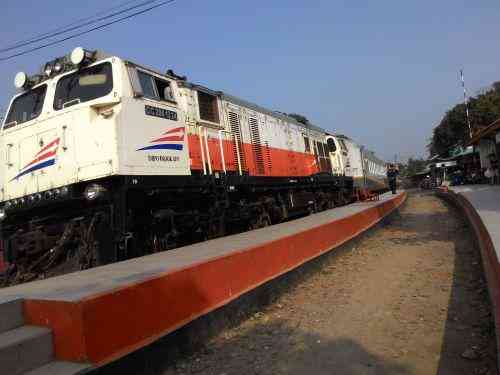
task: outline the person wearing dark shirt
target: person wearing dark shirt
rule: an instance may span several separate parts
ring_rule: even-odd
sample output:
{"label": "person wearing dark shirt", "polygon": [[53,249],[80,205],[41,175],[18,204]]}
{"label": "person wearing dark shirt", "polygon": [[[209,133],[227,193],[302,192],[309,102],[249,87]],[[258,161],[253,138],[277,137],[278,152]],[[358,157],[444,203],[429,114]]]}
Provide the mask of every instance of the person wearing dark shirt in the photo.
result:
{"label": "person wearing dark shirt", "polygon": [[392,194],[396,194],[397,183],[396,182],[397,176],[399,175],[399,171],[397,170],[393,164],[390,164],[387,171],[387,180],[388,178],[389,187],[392,192]]}

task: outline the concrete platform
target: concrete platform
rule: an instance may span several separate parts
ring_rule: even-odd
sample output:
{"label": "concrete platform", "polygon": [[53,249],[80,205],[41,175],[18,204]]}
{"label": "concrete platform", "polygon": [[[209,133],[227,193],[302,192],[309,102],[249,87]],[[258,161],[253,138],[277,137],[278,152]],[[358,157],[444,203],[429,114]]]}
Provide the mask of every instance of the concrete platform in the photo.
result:
{"label": "concrete platform", "polygon": [[497,342],[497,359],[500,369],[500,261],[500,186],[496,185],[465,185],[450,187],[447,192],[438,192],[438,195],[450,201],[456,205],[462,210],[473,229],[476,236],[481,253],[482,262],[487,281],[489,294],[493,309],[493,314],[495,321],[495,327]]}
{"label": "concrete platform", "polygon": [[500,185],[464,185],[462,186],[458,186],[450,187],[450,190],[461,195],[469,201],[483,222],[493,243],[497,260],[500,259]]}
{"label": "concrete platform", "polygon": [[97,367],[112,361],[148,344],[268,281],[340,245],[374,225],[402,204],[406,198],[406,193],[402,192],[396,195],[384,194],[379,201],[352,204],[289,222],[253,231],[209,241],[115,264],[44,280],[29,283],[0,290],[0,304],[22,298],[26,324],[51,328],[53,334],[55,358],[60,361],[83,362]]}

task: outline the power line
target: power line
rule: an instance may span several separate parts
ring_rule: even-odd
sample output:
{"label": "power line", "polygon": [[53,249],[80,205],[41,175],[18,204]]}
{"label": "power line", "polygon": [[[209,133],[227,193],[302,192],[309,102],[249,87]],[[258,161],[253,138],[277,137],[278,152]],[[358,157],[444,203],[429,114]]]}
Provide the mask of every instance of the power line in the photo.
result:
{"label": "power line", "polygon": [[110,7],[104,10],[98,12],[92,15],[74,21],[67,24],[41,34],[35,35],[29,38],[16,42],[9,46],[5,47],[0,51],[5,51],[19,47],[24,43],[32,41],[37,38],[46,37],[51,34],[55,33],[81,23],[89,20],[93,18],[109,12],[116,9],[119,9],[131,3],[137,2],[139,0],[129,0],[117,6]]}
{"label": "power line", "polygon": [[64,38],[59,39],[27,50],[8,56],[0,58],[0,61],[5,61],[17,57],[51,46],[61,43],[68,40],[73,39],[91,32],[102,29],[104,28],[147,12],[159,7],[169,4],[174,2],[176,0],[167,0],[155,5],[128,15],[106,23],[94,27],[87,30],[70,35]]}
{"label": "power line", "polygon": [[135,9],[139,8],[155,2],[159,0],[149,0],[141,3],[102,17],[95,19],[91,19],[88,21],[62,30],[46,33],[42,35],[31,40],[23,41],[9,47],[4,48],[0,49],[0,52],[5,52],[21,48],[21,47],[29,45],[51,38],[88,26],[117,16]]}

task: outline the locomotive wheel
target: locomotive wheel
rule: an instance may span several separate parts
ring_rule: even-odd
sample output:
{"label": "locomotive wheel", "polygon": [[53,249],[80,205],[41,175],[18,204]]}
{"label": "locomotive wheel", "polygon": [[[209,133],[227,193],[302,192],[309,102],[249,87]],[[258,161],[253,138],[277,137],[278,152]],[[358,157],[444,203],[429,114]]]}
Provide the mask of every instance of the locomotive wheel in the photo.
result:
{"label": "locomotive wheel", "polygon": [[88,226],[84,228],[81,238],[81,242],[79,250],[80,262],[81,269],[86,269],[105,264],[115,261],[114,246],[112,235],[109,229],[109,224],[106,215],[97,213],[99,214],[95,214]]}
{"label": "locomotive wheel", "polygon": [[262,210],[262,212],[252,219],[249,226],[249,230],[252,230],[265,227],[271,225],[271,219],[269,214],[264,210]]}
{"label": "locomotive wheel", "polygon": [[315,201],[311,204],[309,204],[307,209],[308,211],[308,215],[309,215],[322,211],[321,205],[316,201]]}
{"label": "locomotive wheel", "polygon": [[327,201],[327,209],[331,209],[335,208],[335,203],[333,197],[334,196],[330,196],[328,200]]}
{"label": "locomotive wheel", "polygon": [[208,225],[208,227],[206,239],[211,239],[223,236],[226,234],[226,221],[225,216],[226,215],[222,214],[218,216],[211,216]]}

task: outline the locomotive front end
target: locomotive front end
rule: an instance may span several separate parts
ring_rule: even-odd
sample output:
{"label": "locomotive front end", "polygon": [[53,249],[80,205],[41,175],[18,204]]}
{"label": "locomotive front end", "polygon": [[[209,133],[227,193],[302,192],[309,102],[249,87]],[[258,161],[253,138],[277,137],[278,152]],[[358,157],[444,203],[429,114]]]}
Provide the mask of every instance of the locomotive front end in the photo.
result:
{"label": "locomotive front end", "polygon": [[[26,279],[51,266],[59,255],[72,247],[90,246],[89,229],[98,220],[110,220],[104,218],[110,179],[117,171],[117,118],[121,109],[122,63],[118,58],[105,56],[97,52],[76,48],[71,54],[46,63],[39,74],[29,76],[24,73],[17,73],[14,84],[21,92],[12,99],[2,127],[1,144],[2,158],[0,162],[2,238],[7,262],[11,264],[10,272]],[[77,269],[92,261],[92,254],[86,254],[87,259],[79,258]]]}

